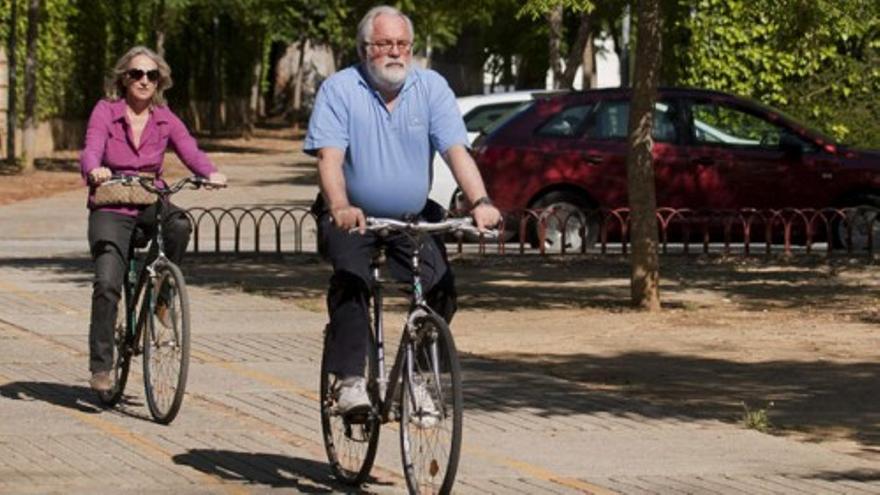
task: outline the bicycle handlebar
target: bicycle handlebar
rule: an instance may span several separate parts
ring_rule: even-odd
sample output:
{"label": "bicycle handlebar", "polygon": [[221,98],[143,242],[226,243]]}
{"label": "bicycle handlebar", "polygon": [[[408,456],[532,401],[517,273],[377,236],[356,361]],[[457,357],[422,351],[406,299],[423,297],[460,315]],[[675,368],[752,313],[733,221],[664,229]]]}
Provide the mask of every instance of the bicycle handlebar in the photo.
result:
{"label": "bicycle handlebar", "polygon": [[[390,231],[397,231],[411,233],[421,233],[466,232],[492,239],[498,238],[499,234],[497,229],[492,229],[481,231],[474,225],[473,219],[469,217],[461,218],[452,218],[439,222],[404,221],[388,218],[366,217],[366,230],[380,233]],[[349,231],[353,233],[358,231],[357,226]]]}
{"label": "bicycle handlebar", "polygon": [[143,177],[136,175],[114,175],[108,180],[103,182],[98,186],[117,184],[121,184],[129,186],[139,185],[150,192],[164,196],[170,195],[178,192],[188,185],[192,186],[191,189],[198,189],[202,187],[211,188],[223,188],[228,186],[225,184],[210,182],[207,178],[196,176],[191,176],[183,178],[172,184],[161,187],[156,185],[153,178],[149,177]]}

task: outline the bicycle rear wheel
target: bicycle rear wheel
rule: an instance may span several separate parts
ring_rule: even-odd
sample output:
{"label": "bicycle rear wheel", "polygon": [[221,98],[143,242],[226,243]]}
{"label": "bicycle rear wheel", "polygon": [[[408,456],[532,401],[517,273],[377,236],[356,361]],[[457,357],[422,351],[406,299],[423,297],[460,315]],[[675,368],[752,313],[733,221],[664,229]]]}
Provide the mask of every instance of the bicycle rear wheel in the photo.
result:
{"label": "bicycle rear wheel", "polygon": [[372,468],[377,450],[381,423],[376,406],[378,402],[378,392],[375,378],[378,374],[376,359],[376,346],[372,331],[369,338],[365,368],[365,375],[368,383],[367,390],[374,408],[367,417],[354,420],[344,417],[335,407],[342,378],[329,372],[326,355],[326,341],[329,337],[325,332],[325,352],[322,358],[320,384],[320,400],[322,429],[325,448],[333,475],[345,484],[358,485],[366,480]]}
{"label": "bicycle rear wheel", "polygon": [[[190,308],[184,278],[179,268],[172,263],[167,262],[157,266],[155,278],[149,281],[154,284],[151,300],[152,304],[146,308],[146,317],[147,323],[144,334],[144,356],[143,360],[145,388],[148,407],[153,418],[160,423],[168,425],[176,416],[183,401],[188,371],[190,344]],[[166,310],[157,309],[157,306],[164,306]]]}
{"label": "bicycle rear wheel", "polygon": [[431,313],[418,318],[414,321],[416,340],[409,343],[413,349],[412,373],[403,372],[402,407],[400,435],[403,465],[409,493],[450,493],[455,479],[460,453],[462,433],[463,407],[460,364],[454,342],[446,322],[436,314]]}
{"label": "bicycle rear wheel", "polygon": [[130,316],[126,309],[129,296],[127,283],[123,290],[124,294],[119,300],[117,307],[117,312],[113,335],[114,339],[112,365],[110,375],[113,382],[112,387],[109,391],[98,392],[99,399],[105,406],[112,407],[118,404],[123,396],[129,373],[132,354],[132,349],[127,340],[128,332],[128,323]]}

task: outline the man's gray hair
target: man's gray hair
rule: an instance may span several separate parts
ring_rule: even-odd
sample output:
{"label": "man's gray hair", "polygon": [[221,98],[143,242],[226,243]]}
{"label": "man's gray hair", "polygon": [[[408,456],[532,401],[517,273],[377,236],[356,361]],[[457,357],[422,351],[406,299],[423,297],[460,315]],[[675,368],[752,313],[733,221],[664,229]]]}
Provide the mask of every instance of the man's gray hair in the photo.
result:
{"label": "man's gray hair", "polygon": [[366,43],[371,41],[374,21],[378,16],[383,15],[399,16],[403,18],[407,25],[411,38],[414,38],[414,30],[410,18],[398,9],[391,6],[383,5],[371,8],[364,16],[358,25],[357,42],[357,50],[358,54],[362,60],[366,60]]}

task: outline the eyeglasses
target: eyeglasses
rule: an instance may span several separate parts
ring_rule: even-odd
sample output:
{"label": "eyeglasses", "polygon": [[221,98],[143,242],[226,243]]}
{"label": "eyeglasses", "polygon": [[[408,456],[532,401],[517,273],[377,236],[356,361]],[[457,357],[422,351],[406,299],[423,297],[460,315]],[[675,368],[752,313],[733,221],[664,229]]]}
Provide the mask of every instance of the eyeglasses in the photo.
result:
{"label": "eyeglasses", "polygon": [[365,45],[374,47],[379,53],[386,54],[391,52],[395,46],[402,55],[410,52],[413,46],[413,42],[406,40],[380,40],[375,42],[365,42]]}
{"label": "eyeglasses", "polygon": [[160,76],[160,71],[157,69],[148,70],[136,69],[129,69],[126,73],[127,77],[134,81],[139,81],[146,75],[150,82],[155,82],[159,80]]}

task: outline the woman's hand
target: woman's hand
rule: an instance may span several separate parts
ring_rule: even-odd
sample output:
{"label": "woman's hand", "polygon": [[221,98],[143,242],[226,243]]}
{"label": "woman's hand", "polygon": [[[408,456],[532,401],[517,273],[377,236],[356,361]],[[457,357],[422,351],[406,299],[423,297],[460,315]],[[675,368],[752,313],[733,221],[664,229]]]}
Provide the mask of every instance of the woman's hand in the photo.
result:
{"label": "woman's hand", "polygon": [[227,177],[223,174],[219,172],[214,172],[209,175],[208,180],[211,184],[223,186],[227,185]]}
{"label": "woman's hand", "polygon": [[99,167],[92,170],[88,173],[89,182],[94,185],[99,185],[104,182],[108,180],[112,177],[112,172],[109,168],[103,167]]}

